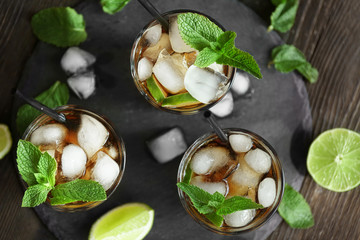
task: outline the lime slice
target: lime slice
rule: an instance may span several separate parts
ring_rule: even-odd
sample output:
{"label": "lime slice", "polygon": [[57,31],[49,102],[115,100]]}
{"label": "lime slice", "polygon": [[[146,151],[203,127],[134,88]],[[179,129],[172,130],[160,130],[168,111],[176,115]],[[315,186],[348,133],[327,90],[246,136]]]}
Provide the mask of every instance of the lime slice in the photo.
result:
{"label": "lime slice", "polygon": [[10,151],[12,143],[11,135],[9,130],[8,126],[4,124],[0,124],[0,159],[1,159]]}
{"label": "lime slice", "polygon": [[326,131],[316,138],[310,147],[307,159],[307,168],[314,181],[321,186],[332,191],[341,192],[347,191],[356,187],[360,184],[360,134],[346,129],[339,128]]}
{"label": "lime slice", "polygon": [[92,240],[102,240],[106,239],[119,240],[140,240],[144,238],[148,233],[152,227],[153,223],[154,215],[154,210],[147,205],[142,203],[128,203],[130,204],[125,204],[110,211],[104,215],[94,223],[91,229],[89,239]]}

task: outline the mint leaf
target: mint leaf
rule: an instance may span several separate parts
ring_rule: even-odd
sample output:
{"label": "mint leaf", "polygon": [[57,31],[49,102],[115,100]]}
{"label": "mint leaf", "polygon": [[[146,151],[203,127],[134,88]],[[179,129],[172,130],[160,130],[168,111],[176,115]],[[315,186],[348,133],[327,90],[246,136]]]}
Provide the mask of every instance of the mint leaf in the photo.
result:
{"label": "mint leaf", "polygon": [[312,215],[310,207],[307,203],[303,196],[291,187],[290,185],[286,184],[285,187],[283,197],[278,209],[278,211],[282,218],[293,228],[299,228],[303,229],[311,227],[314,225],[314,219]]}
{"label": "mint leaf", "polygon": [[223,32],[223,30],[205,16],[193,13],[183,13],[178,15],[178,24],[181,36],[185,43],[196,49],[200,51],[205,47],[211,48],[210,43],[212,42],[216,42],[218,38]]}
{"label": "mint leaf", "polygon": [[122,10],[130,1],[131,0],[101,0],[101,3],[103,11],[111,15],[116,13]]}
{"label": "mint leaf", "polygon": [[85,29],[85,22],[82,15],[77,13],[75,10],[69,7],[60,7],[58,8],[50,8],[42,10],[37,13],[33,16],[31,20],[31,24],[34,34],[42,41],[55,45],[59,47],[65,47],[74,46],[86,40],[87,36]]}
{"label": "mint leaf", "polygon": [[40,173],[44,176],[49,184],[50,187],[53,187],[55,184],[55,173],[57,168],[57,164],[56,160],[52,157],[46,152],[44,152],[40,158],[39,162],[38,163],[38,169]]}
{"label": "mint leaf", "polygon": [[37,183],[50,187],[50,186],[47,176],[46,176],[41,173],[34,173],[35,178]]}
{"label": "mint leaf", "polygon": [[298,7],[298,0],[285,0],[281,1],[273,1],[277,7],[271,16],[271,25],[270,25],[268,30],[270,31],[274,29],[284,33],[290,30],[294,23]]}
{"label": "mint leaf", "polygon": [[273,0],[271,1],[273,5],[277,6],[282,3],[288,0]]}
{"label": "mint leaf", "polygon": [[191,168],[189,167],[191,166],[187,166],[184,178],[183,177],[183,182],[189,184],[192,176],[192,172],[193,173]]}
{"label": "mint leaf", "polygon": [[219,215],[214,212],[212,213],[206,214],[205,216],[216,226],[220,227],[222,225],[223,221],[223,217]]}
{"label": "mint leaf", "polygon": [[[57,81],[47,90],[38,95],[35,99],[45,105],[51,108],[54,108],[59,106],[64,105],[68,102],[69,96],[69,91],[67,85],[58,81]],[[17,115],[16,122],[18,130],[21,134],[25,131],[27,127],[35,118],[41,114],[40,112],[29,105],[25,104],[18,109]]]}
{"label": "mint leaf", "polygon": [[219,58],[219,54],[215,51],[210,48],[206,47],[201,51],[200,51],[196,58],[195,62],[194,64],[199,67],[201,68],[206,67],[215,62]]}
{"label": "mint leaf", "polygon": [[221,207],[218,209],[216,213],[219,215],[225,215],[238,211],[249,209],[258,209],[263,208],[263,206],[254,202],[250,199],[243,197],[237,196],[235,196],[231,198],[225,200]]}
{"label": "mint leaf", "polygon": [[50,200],[52,205],[56,205],[69,203],[77,201],[83,201],[85,202],[106,200],[106,193],[103,187],[97,182],[89,180],[78,179],[62,184],[56,185],[54,189],[51,192],[52,197]]}
{"label": "mint leaf", "polygon": [[38,172],[37,166],[40,158],[41,156],[41,152],[36,146],[29,142],[23,140],[19,140],[17,150],[17,159],[16,159],[19,172],[23,180],[30,186],[37,184],[36,177],[35,179],[34,173]]}
{"label": "mint leaf", "polygon": [[318,77],[318,71],[314,68],[311,65],[306,59],[303,53],[298,49],[294,46],[285,44],[272,49],[272,56],[274,65],[277,70],[284,73],[287,73],[294,70],[298,70],[302,75],[312,83],[316,82]]}
{"label": "mint leaf", "polygon": [[208,205],[208,202],[212,200],[213,199],[211,194],[196,186],[192,185],[182,182],[178,183],[177,182],[177,186],[189,196],[194,205],[197,209],[203,206],[204,205]]}
{"label": "mint leaf", "polygon": [[40,184],[38,184],[36,185],[30,186],[25,192],[22,202],[22,207],[33,207],[37,206],[46,201],[47,196],[51,188]]}

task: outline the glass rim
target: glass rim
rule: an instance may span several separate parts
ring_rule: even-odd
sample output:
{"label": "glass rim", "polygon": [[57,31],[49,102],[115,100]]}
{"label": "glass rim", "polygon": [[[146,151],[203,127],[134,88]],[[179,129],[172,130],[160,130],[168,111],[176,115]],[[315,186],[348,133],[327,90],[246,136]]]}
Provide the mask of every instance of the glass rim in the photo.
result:
{"label": "glass rim", "polygon": [[[156,108],[166,112],[178,114],[183,115],[192,115],[202,111],[208,110],[222,100],[225,96],[230,90],[235,76],[236,71],[235,67],[228,66],[231,71],[229,75],[228,80],[227,88],[223,95],[214,101],[208,104],[201,104],[192,108],[187,109],[167,108],[160,105],[145,91],[141,85],[141,81],[138,79],[135,58],[136,60],[136,50],[141,38],[147,29],[153,24],[158,21],[156,19],[152,19],[146,24],[136,36],[131,50],[130,57],[130,68],[132,77],[137,89],[140,93],[150,104]],[[161,15],[165,17],[172,14],[187,12],[197,13],[202,15],[208,18],[218,26],[224,31],[227,31],[220,23],[210,16],[199,11],[194,10],[190,9],[177,9],[162,13]]]}
{"label": "glass rim", "polygon": [[[237,128],[226,128],[222,129],[226,134],[233,133],[245,133],[258,141],[271,155],[273,164],[276,163],[278,170],[276,173],[277,193],[274,202],[269,210],[267,211],[254,222],[253,220],[247,225],[240,227],[230,227],[222,228],[214,225],[206,219],[203,215],[199,214],[195,208],[189,205],[190,203],[188,198],[184,192],[178,188],[178,194],[182,205],[187,213],[200,225],[206,229],[219,234],[226,235],[236,235],[253,231],[264,225],[268,221],[270,220],[275,213],[282,199],[285,185],[285,178],[280,160],[275,150],[264,138],[253,132],[245,129]],[[198,149],[207,143],[219,137],[213,132],[209,132],[196,139],[190,147],[185,152],[180,162],[177,175],[177,182],[182,182],[185,175],[185,172],[191,158],[196,151]]]}
{"label": "glass rim", "polygon": [[[117,145],[119,157],[120,162],[116,162],[119,164],[119,175],[115,182],[108,191],[106,200],[102,201],[84,202],[84,204],[78,207],[75,205],[68,205],[66,208],[62,207],[64,205],[51,205],[47,200],[44,204],[51,208],[61,212],[72,212],[88,210],[97,206],[108,200],[117,189],[123,177],[125,169],[126,161],[126,153],[125,144],[122,138],[118,135],[114,129],[110,120],[105,117],[94,112],[86,108],[77,105],[71,104],[67,104],[55,108],[56,112],[67,111],[75,111],[82,112],[93,117],[97,120],[101,122],[108,130],[111,134],[115,141]],[[21,139],[26,139],[41,125],[42,121],[46,121],[49,117],[51,119],[47,114],[42,113],[31,122],[28,126],[23,134]],[[27,183],[24,182],[20,176],[20,178],[23,186],[26,190],[28,187]]]}

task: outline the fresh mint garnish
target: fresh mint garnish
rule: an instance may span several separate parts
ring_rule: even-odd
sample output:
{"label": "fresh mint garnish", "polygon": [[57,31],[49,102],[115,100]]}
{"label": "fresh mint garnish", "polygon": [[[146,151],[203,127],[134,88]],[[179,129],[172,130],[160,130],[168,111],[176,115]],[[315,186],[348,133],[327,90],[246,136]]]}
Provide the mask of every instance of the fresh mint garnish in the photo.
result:
{"label": "fresh mint garnish", "polygon": [[281,72],[286,73],[295,70],[299,71],[305,78],[309,80],[310,83],[315,83],[318,78],[318,71],[314,68],[311,65],[306,59],[303,53],[294,46],[292,45],[288,45],[284,44],[273,49],[272,52],[272,62],[277,70]]}
{"label": "fresh mint garnish", "polygon": [[[67,104],[69,97],[69,91],[67,85],[58,81],[56,81],[49,89],[43,92],[34,99],[51,108],[53,108]],[[25,131],[27,127],[35,118],[41,114],[40,112],[29,105],[25,104],[18,109],[17,115],[16,122],[18,130],[21,134]]]}
{"label": "fresh mint garnish", "polygon": [[236,37],[236,33],[229,31],[225,32],[214,23],[204,16],[194,13],[183,13],[178,15],[178,23],[181,36],[185,43],[200,51],[194,64],[199,67],[205,67],[215,62],[219,64],[229,65],[243,70],[248,72],[257,78],[262,78],[262,76],[258,65],[252,56],[249,54],[236,48],[234,42]]}
{"label": "fresh mint garnish", "polygon": [[310,207],[302,195],[292,188],[290,185],[286,184],[285,187],[283,197],[278,209],[278,211],[282,218],[293,228],[298,228],[303,229],[311,227],[314,225],[314,219]]}
{"label": "fresh mint garnish", "polygon": [[95,201],[99,201],[106,200],[106,193],[101,185],[97,182],[90,180],[77,179],[63,184],[56,185],[54,189],[51,192],[52,196],[51,201],[51,205],[56,205],[69,203],[77,201],[88,201],[86,202]]}
{"label": "fresh mint garnish", "polygon": [[103,11],[111,15],[116,13],[122,10],[130,1],[131,0],[101,0],[101,3]]}
{"label": "fresh mint garnish", "polygon": [[50,8],[42,10],[37,13],[32,17],[31,24],[34,34],[42,41],[61,47],[75,46],[86,40],[87,34],[85,28],[85,22],[82,15],[77,13],[75,10],[69,7],[61,7],[57,8]]}
{"label": "fresh mint garnish", "polygon": [[220,227],[223,221],[223,216],[237,211],[248,209],[258,209],[263,208],[263,206],[254,202],[251,200],[244,197],[237,196],[227,199],[221,194],[217,192],[211,194],[196,186],[192,185],[183,182],[177,183],[177,186],[188,195],[193,204],[193,206],[197,209],[199,213],[204,214],[213,224]]}
{"label": "fresh mint garnish", "polygon": [[290,30],[294,23],[298,7],[298,0],[273,0],[272,2],[276,7],[275,11],[272,13],[271,18],[271,24],[268,29],[268,31],[270,31],[274,29],[284,33]]}
{"label": "fresh mint garnish", "polygon": [[182,182],[189,184],[190,182],[193,171],[192,170],[190,167],[191,166],[187,166],[185,173],[185,175]]}
{"label": "fresh mint garnish", "polygon": [[64,204],[76,201],[100,201],[106,199],[106,193],[103,187],[98,183],[94,181],[78,179],[63,184],[55,185],[55,178],[57,166],[57,161],[46,152],[41,153],[39,149],[30,142],[19,139],[17,153],[17,163],[20,175],[29,186],[25,192],[22,203],[22,207],[34,207],[46,201],[49,191],[52,197],[50,200],[52,205]]}

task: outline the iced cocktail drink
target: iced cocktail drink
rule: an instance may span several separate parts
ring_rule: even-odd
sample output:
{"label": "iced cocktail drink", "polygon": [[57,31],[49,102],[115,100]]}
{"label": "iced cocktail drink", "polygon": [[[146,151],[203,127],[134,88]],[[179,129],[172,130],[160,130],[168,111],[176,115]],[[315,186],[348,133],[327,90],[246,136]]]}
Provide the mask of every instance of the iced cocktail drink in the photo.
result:
{"label": "iced cocktail drink", "polygon": [[[178,26],[177,15],[183,12],[189,12],[189,10],[179,10],[166,13],[163,15],[169,22],[169,30],[166,30],[155,20],[146,25],[143,30],[139,33],[133,45],[131,56],[131,71],[135,84],[142,95],[156,108],[171,112],[186,114],[192,114],[196,113],[203,108],[209,108],[218,102],[226,93],[229,89],[234,75],[235,69],[231,67],[214,63],[204,68],[195,67],[194,63],[199,52],[185,43],[180,35]],[[211,19],[214,22],[223,29],[217,22]]]}
{"label": "iced cocktail drink", "polygon": [[184,155],[179,167],[178,174],[178,182],[183,182],[185,178],[190,179],[190,184],[199,187],[213,195],[216,191],[223,195],[228,199],[234,196],[239,196],[248,198],[257,203],[263,205],[263,209],[250,209],[239,211],[223,216],[223,221],[220,227],[216,226],[203,215],[198,212],[187,195],[179,189],[179,194],[181,202],[188,213],[202,226],[212,231],[222,234],[236,234],[255,229],[265,223],[272,215],[276,210],[282,198],[284,183],[284,179],[280,161],[272,147],[258,135],[242,129],[224,129],[229,139],[229,144],[225,144],[214,134],[207,134],[195,141],[189,148]]}
{"label": "iced cocktail drink", "polygon": [[[121,180],[124,171],[125,163],[125,148],[122,140],[116,134],[113,128],[105,119],[94,113],[84,109],[71,105],[67,105],[57,109],[59,113],[63,113],[66,118],[66,123],[62,124],[55,121],[46,115],[42,115],[32,122],[25,132],[23,139],[29,141],[39,147],[40,151],[49,153],[57,162],[57,166],[55,179],[56,181],[55,186],[64,183],[77,179],[92,180],[100,183],[106,192],[107,198],[113,193]],[[56,209],[62,211],[73,211],[89,209],[101,203],[101,201],[93,202],[78,202],[52,206]],[[49,203],[49,195],[47,201]]]}

